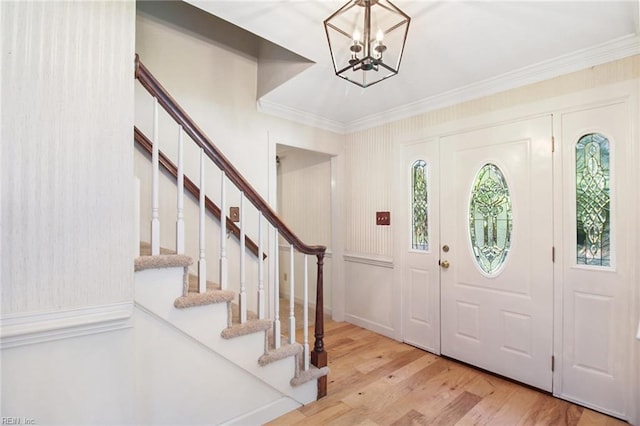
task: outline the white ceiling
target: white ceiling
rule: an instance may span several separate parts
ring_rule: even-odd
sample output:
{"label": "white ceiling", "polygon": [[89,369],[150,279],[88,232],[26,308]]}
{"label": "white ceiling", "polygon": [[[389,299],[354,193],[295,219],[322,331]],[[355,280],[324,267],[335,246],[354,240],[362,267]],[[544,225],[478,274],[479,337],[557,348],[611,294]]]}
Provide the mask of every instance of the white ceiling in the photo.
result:
{"label": "white ceiling", "polygon": [[527,1],[523,0],[497,1],[391,1],[412,18],[399,75],[364,89],[335,76],[322,22],[343,4],[346,0],[237,0],[233,1],[185,0],[189,3],[308,59],[314,64],[259,99],[259,105],[262,111],[340,132],[349,132],[519,86],[640,53],[640,25],[639,0],[617,1]]}

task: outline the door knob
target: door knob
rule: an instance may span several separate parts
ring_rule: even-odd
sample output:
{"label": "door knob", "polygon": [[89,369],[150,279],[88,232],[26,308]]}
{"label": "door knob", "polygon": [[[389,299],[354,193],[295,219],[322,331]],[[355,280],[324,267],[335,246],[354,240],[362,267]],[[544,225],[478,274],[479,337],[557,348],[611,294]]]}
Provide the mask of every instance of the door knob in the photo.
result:
{"label": "door knob", "polygon": [[446,260],[444,260],[440,262],[440,266],[445,269],[448,269],[450,267],[450,263]]}

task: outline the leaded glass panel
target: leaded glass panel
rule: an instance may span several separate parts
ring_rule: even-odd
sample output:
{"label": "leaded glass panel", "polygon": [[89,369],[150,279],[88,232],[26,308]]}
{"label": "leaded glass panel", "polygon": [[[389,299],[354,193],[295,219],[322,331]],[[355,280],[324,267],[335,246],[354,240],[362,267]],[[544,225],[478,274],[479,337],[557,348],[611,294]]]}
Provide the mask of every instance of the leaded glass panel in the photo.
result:
{"label": "leaded glass panel", "polygon": [[587,265],[610,266],[610,193],[609,140],[602,135],[594,133],[583,136],[576,145],[576,219],[577,251],[577,264]]}
{"label": "leaded glass panel", "polygon": [[512,216],[512,204],[508,186],[502,172],[495,164],[487,163],[479,170],[473,183],[469,208],[469,229],[471,246],[476,262],[481,269],[488,274],[495,274],[505,262],[510,246],[513,225]]}
{"label": "leaded glass panel", "polygon": [[417,160],[412,167],[412,184],[411,188],[412,192],[412,248],[416,250],[420,250],[427,251],[429,248],[428,221],[428,198],[427,175],[427,166],[426,162],[422,160]]}

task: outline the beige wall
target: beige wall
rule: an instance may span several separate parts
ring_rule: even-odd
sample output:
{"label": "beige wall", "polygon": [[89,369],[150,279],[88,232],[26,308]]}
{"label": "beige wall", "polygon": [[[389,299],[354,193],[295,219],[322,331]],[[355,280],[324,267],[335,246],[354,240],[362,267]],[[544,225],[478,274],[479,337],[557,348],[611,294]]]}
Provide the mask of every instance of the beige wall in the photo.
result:
{"label": "beige wall", "polygon": [[133,58],[135,3],[131,1],[67,2],[4,2],[0,3],[2,18],[2,169],[2,211],[1,221],[2,273],[2,314],[54,311],[133,300],[132,188]]}
{"label": "beige wall", "polygon": [[[287,148],[279,155],[280,163],[278,170],[278,213],[292,230],[304,241],[312,241],[317,244],[326,246],[330,254],[332,247],[331,160],[330,156],[306,150]],[[279,260],[280,294],[290,295],[290,250],[287,243],[282,240]],[[324,306],[326,312],[331,312],[332,302],[332,274],[333,258],[329,254],[324,260]],[[294,298],[299,301],[303,300],[304,265],[302,256],[297,256],[294,263]],[[307,259],[310,301],[314,304],[316,289],[317,269],[315,256]]]}
{"label": "beige wall", "polygon": [[282,218],[286,220],[291,229],[295,232],[304,240],[331,247],[331,166],[330,157],[304,150],[290,149],[280,156],[280,165],[278,171],[278,190],[279,200],[278,211]]}

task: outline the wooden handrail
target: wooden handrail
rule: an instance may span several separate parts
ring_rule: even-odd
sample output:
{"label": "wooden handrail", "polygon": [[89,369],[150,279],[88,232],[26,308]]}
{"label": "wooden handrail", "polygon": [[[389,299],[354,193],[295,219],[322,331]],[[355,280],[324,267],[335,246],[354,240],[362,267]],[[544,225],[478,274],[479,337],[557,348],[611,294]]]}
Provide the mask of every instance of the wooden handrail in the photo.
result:
{"label": "wooden handrail", "polygon": [[[138,128],[134,126],[134,141],[143,149],[150,154],[152,153],[152,143]],[[161,151],[159,153],[159,164],[176,179],[178,174],[177,166]],[[193,196],[198,199],[200,191],[199,187],[191,180],[188,176],[184,175],[184,188]],[[205,196],[205,208],[217,218],[220,219],[221,215],[219,208],[209,197]],[[240,239],[240,228],[227,216],[226,221],[227,230],[237,238]],[[255,256],[258,256],[258,245],[251,239],[245,235],[245,244],[248,250],[252,252]],[[263,261],[267,257],[266,253],[263,253]]]}
{"label": "wooden handrail", "polygon": [[[224,173],[227,177],[262,214],[265,219],[275,227],[288,243],[301,253],[317,256],[316,314],[315,318],[314,347],[311,358],[312,364],[319,368],[327,366],[327,353],[324,349],[323,292],[323,268],[326,246],[320,245],[308,245],[302,242],[286,225],[259,194],[242,176],[239,172],[179,105],[167,91],[147,69],[136,54],[135,59],[135,77],[158,102],[169,115],[182,127],[184,131]],[[326,376],[318,380],[318,398],[326,396],[327,381]]]}
{"label": "wooden handrail", "polygon": [[158,102],[165,110],[183,129],[190,137],[219,168],[224,171],[227,177],[239,189],[244,192],[245,196],[264,216],[272,225],[276,227],[281,235],[301,253],[313,255],[324,254],[326,250],[326,246],[316,245],[306,245],[293,233],[250,184],[244,179],[238,171],[222,153],[216,148],[212,142],[154,77],[142,63],[136,54],[135,76],[151,95],[157,98]]}

